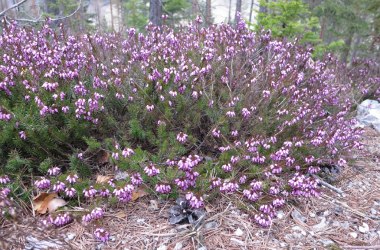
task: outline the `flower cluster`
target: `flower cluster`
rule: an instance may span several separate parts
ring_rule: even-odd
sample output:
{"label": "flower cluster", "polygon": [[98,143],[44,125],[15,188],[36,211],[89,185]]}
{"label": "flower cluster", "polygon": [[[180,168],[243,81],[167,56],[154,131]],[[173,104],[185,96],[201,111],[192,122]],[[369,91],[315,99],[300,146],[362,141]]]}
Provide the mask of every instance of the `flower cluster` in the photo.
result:
{"label": "flower cluster", "polygon": [[[342,66],[331,54],[322,60],[312,59],[311,50],[292,42],[273,40],[268,33],[255,34],[241,21],[236,26],[222,25],[203,28],[198,20],[176,31],[165,26],[158,29],[148,25],[146,34],[138,34],[132,29],[124,35],[108,34],[87,34],[69,35],[63,27],[55,29],[46,24],[40,29],[25,29],[14,23],[4,24],[0,37],[0,125],[4,128],[0,146],[6,150],[15,149],[19,155],[6,152],[0,156],[0,160],[16,170],[27,164],[10,164],[16,161],[43,161],[50,155],[53,163],[69,162],[72,172],[62,177],[61,169],[53,167],[47,171],[50,179],[43,177],[35,181],[36,188],[64,193],[66,197],[85,196],[90,200],[115,196],[121,202],[131,201],[133,190],[144,182],[155,185],[156,192],[166,194],[172,192],[189,190],[186,198],[193,207],[203,206],[203,200],[191,191],[199,193],[210,191],[239,194],[262,207],[253,220],[265,227],[269,224],[276,209],[292,198],[315,196],[319,194],[318,183],[311,174],[317,173],[324,164],[343,164],[345,160],[340,157],[348,151],[362,147],[359,139],[362,132],[355,124],[350,113],[357,100],[365,96],[380,97],[380,78],[375,63],[355,61],[353,69]],[[110,181],[102,187],[95,185],[76,190],[75,186],[80,184],[76,173],[86,173],[93,163],[100,164],[109,163],[115,168],[129,173],[124,182]],[[30,164],[30,168],[36,172],[41,171]],[[102,158],[95,152],[105,152]]]}

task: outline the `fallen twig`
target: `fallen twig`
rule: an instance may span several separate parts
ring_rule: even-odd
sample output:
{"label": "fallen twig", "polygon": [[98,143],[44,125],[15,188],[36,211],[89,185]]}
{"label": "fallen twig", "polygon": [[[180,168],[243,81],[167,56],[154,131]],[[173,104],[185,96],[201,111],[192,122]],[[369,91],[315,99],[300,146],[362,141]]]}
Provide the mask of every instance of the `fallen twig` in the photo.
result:
{"label": "fallen twig", "polygon": [[330,184],[324,181],[318,176],[313,174],[312,176],[317,179],[318,179],[319,183],[324,186],[341,195],[345,194],[344,193],[341,189],[337,188]]}

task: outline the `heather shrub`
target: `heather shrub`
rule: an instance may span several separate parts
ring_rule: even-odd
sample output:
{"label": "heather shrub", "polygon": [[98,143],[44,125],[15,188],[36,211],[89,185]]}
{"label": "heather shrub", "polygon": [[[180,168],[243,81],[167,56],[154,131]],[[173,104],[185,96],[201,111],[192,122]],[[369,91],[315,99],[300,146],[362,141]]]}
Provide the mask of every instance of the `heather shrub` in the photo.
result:
{"label": "heather shrub", "polygon": [[[351,112],[354,99],[353,87],[358,80],[356,74],[350,74],[330,55],[324,60],[313,60],[310,50],[294,43],[272,40],[268,33],[256,34],[246,28],[242,21],[236,28],[226,25],[203,28],[199,20],[175,32],[167,27],[160,28],[148,26],[146,35],[136,33],[132,28],[125,34],[91,34],[71,35],[62,27],[55,31],[47,24],[40,29],[22,28],[15,24],[5,25],[0,38],[0,99],[0,154],[2,174],[14,177],[31,173],[40,177],[32,181],[38,189],[56,191],[68,198],[93,200],[127,202],[131,200],[133,190],[143,182],[163,195],[184,194],[192,207],[201,207],[204,199],[222,193],[239,195],[254,205],[253,220],[264,226],[268,226],[275,213],[288,199],[319,195],[318,181],[311,175],[317,174],[321,166],[327,164],[345,165],[350,150],[361,147],[359,140],[360,130],[354,126]],[[95,185],[90,176],[109,171],[125,171],[125,178],[112,179],[105,183]],[[378,75],[373,77],[368,89],[379,87]],[[370,71],[359,73],[361,80],[367,77]]]}

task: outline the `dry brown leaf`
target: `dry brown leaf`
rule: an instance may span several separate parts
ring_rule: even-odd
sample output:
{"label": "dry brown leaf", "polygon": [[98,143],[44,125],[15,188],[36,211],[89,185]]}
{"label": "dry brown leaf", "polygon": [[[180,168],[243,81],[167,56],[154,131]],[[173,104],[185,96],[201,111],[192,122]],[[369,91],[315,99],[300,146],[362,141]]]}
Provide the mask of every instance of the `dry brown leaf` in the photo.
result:
{"label": "dry brown leaf", "polygon": [[138,188],[132,192],[132,201],[138,200],[137,199],[147,195],[149,194],[142,188]]}
{"label": "dry brown leaf", "polygon": [[104,164],[109,162],[109,156],[110,156],[108,152],[103,150],[101,152],[100,150],[98,157],[97,157],[99,165],[100,164]]}
{"label": "dry brown leaf", "polygon": [[106,183],[111,179],[113,178],[110,176],[97,175],[96,182],[97,183],[101,183],[99,184]]}
{"label": "dry brown leaf", "polygon": [[34,210],[41,214],[45,214],[47,212],[48,208],[49,202],[55,198],[58,197],[57,193],[41,193],[40,195],[36,196],[33,200],[33,204]]}
{"label": "dry brown leaf", "polygon": [[48,204],[48,209],[49,213],[56,211],[57,209],[66,205],[67,203],[66,201],[60,198],[53,198]]}
{"label": "dry brown leaf", "polygon": [[120,211],[114,214],[114,216],[118,218],[123,219],[127,217],[127,215],[124,211]]}

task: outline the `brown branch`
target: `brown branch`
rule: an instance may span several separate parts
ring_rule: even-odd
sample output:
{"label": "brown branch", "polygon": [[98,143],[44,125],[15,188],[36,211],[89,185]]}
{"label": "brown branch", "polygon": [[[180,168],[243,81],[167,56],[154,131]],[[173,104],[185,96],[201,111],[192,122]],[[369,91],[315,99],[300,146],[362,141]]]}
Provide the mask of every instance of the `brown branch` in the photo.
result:
{"label": "brown branch", "polygon": [[[82,0],[80,0],[76,9],[70,14],[69,15],[55,18],[52,18],[49,20],[53,21],[57,21],[69,18],[76,14],[80,9],[82,4]],[[44,22],[44,20],[41,20],[42,16],[41,14],[37,19],[14,19],[14,20],[22,22],[29,22],[33,23]],[[23,2],[27,1],[28,0],[23,0]],[[0,15],[1,17],[1,13]]]}
{"label": "brown branch", "polygon": [[7,12],[15,8],[16,8],[28,0],[24,0],[20,1],[21,2],[15,4],[1,12],[0,13],[0,17],[2,16]]}

